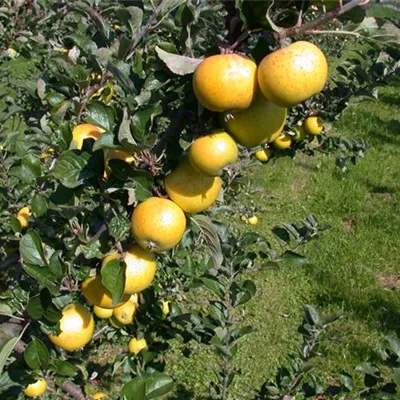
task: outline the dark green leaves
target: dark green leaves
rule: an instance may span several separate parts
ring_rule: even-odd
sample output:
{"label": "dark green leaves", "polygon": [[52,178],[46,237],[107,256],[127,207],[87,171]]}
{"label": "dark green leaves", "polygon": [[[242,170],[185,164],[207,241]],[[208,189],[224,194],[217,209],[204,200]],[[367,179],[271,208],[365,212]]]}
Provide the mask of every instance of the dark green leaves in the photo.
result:
{"label": "dark green leaves", "polygon": [[162,113],[162,106],[158,103],[147,107],[143,107],[133,115],[132,120],[133,121],[132,128],[132,132],[135,138],[141,142],[144,138],[148,127],[152,124],[154,117]]}
{"label": "dark green leaves", "polygon": [[2,374],[5,364],[9,356],[18,342],[20,338],[21,337],[16,337],[8,340],[5,344],[0,351],[0,375]]}
{"label": "dark green leaves", "polygon": [[116,16],[122,24],[128,24],[131,33],[135,33],[141,26],[143,17],[143,12],[141,8],[132,6],[123,8],[121,7],[116,10]]}
{"label": "dark green leaves", "polygon": [[45,318],[48,322],[55,323],[60,319],[61,313],[53,303],[51,295],[48,289],[43,289],[39,294],[30,298],[28,303],[27,310],[30,317],[36,320],[41,320],[39,319]]}
{"label": "dark green leaves", "polygon": [[53,360],[52,362],[54,366],[54,368],[57,374],[62,376],[69,377],[73,377],[77,372],[77,368],[69,362],[61,360]]}
{"label": "dark green leaves", "polygon": [[174,384],[172,378],[165,374],[159,373],[147,374],[149,373],[145,373],[138,377],[137,377],[132,380],[124,385],[122,392],[124,400],[147,400],[156,399],[169,393],[173,388]]}
{"label": "dark green leaves", "polygon": [[218,279],[214,277],[210,276],[206,276],[198,278],[199,281],[216,294],[221,298],[224,298],[225,294],[225,289],[222,283],[220,283]]}
{"label": "dark green leaves", "polygon": [[22,238],[20,242],[20,253],[24,264],[26,263],[42,267],[47,265],[47,262],[44,256],[43,248],[41,243],[41,239],[38,233],[34,230],[29,230]]}
{"label": "dark green leaves", "polygon": [[64,186],[68,188],[75,188],[84,183],[84,181],[97,175],[97,171],[93,168],[90,168],[90,154],[85,152],[79,152],[75,150],[67,150],[61,154],[61,155],[58,159],[54,169],[54,176],[61,181]]}
{"label": "dark green leaves", "polygon": [[102,283],[110,292],[112,295],[112,304],[116,304],[120,303],[122,299],[124,294],[125,282],[125,264],[118,260],[111,260],[101,268]]}
{"label": "dark green leaves", "polygon": [[48,207],[48,205],[46,199],[42,196],[36,194],[33,198],[31,204],[33,213],[35,217],[40,217],[46,214]]}
{"label": "dark green leaves", "polygon": [[33,338],[26,348],[23,355],[25,361],[30,368],[34,370],[45,369],[47,368],[49,362],[50,356],[48,349],[42,341],[36,338]]}
{"label": "dark green leaves", "polygon": [[231,294],[232,302],[233,306],[243,305],[247,302],[255,295],[256,291],[256,287],[254,283],[250,280],[246,280],[241,284],[234,282],[231,287]]}
{"label": "dark green leaves", "polygon": [[115,240],[122,240],[126,239],[130,232],[130,223],[129,219],[121,215],[115,215],[110,221],[108,225],[109,233],[113,236]]}
{"label": "dark green leaves", "polygon": [[89,103],[86,109],[87,113],[86,121],[95,124],[93,125],[99,126],[109,131],[112,131],[115,125],[115,112],[113,108],[102,103],[103,102],[94,101]]}
{"label": "dark green leaves", "polygon": [[41,239],[38,233],[34,230],[28,230],[28,232],[21,238],[19,247],[22,260],[22,265],[26,273],[36,280],[37,280],[39,284],[48,288],[52,294],[57,294],[59,289],[57,283],[64,274],[64,266],[60,258],[60,252],[54,252],[51,256],[49,260],[46,259],[44,253]]}

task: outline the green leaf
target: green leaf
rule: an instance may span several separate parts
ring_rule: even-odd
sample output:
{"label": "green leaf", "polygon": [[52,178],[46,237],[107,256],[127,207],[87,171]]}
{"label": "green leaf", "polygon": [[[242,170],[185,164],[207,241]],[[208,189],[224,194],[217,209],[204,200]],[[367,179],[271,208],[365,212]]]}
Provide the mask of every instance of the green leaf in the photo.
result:
{"label": "green leaf", "polygon": [[79,245],[76,250],[75,254],[78,255],[82,253],[86,259],[101,258],[102,258],[103,254],[102,250],[101,249],[101,242],[98,240],[92,240],[84,244]]}
{"label": "green leaf", "polygon": [[319,324],[320,318],[319,320],[319,315],[315,308],[310,305],[305,305],[304,307],[305,319],[308,324],[314,326]]}
{"label": "green leaf", "polygon": [[0,304],[0,315],[10,316],[14,315],[12,313],[12,309],[6,304]]}
{"label": "green leaf", "polygon": [[86,121],[101,127],[109,131],[113,131],[115,124],[115,112],[113,108],[104,104],[104,103],[97,101],[93,101],[87,105],[86,109],[87,113]]}
{"label": "green leaf", "polygon": [[66,268],[62,260],[61,255],[62,257],[62,252],[60,249],[59,251],[55,251],[51,256],[49,262],[49,268],[52,273],[58,278],[60,278],[64,276],[66,272]]}
{"label": "green leaf", "polygon": [[38,320],[43,317],[50,322],[58,322],[61,316],[61,312],[56,308],[52,301],[51,295],[48,289],[42,289],[40,294],[30,298],[29,300],[27,309],[28,313],[33,319]]}
{"label": "green leaf", "polygon": [[60,360],[53,360],[53,364],[55,369],[55,372],[59,375],[68,377],[72,377],[75,376],[78,370],[77,367],[66,361]]}
{"label": "green leaf", "polygon": [[130,223],[129,219],[121,215],[115,215],[110,221],[108,225],[108,229],[110,234],[115,240],[119,240],[120,241],[125,239],[129,236],[130,230]]}
{"label": "green leaf", "polygon": [[164,15],[168,13],[174,9],[178,7],[182,4],[186,2],[186,0],[163,0],[161,6],[161,15]]}
{"label": "green leaf", "polygon": [[105,133],[107,134],[102,134],[98,140],[94,143],[93,147],[93,151],[96,151],[102,149],[113,149],[118,148],[118,145],[114,144],[114,135],[111,133]]}
{"label": "green leaf", "polygon": [[141,108],[133,115],[132,120],[133,124],[132,125],[132,132],[135,138],[140,141],[143,140],[148,130],[151,126],[153,122],[154,117],[162,113],[162,106],[158,103],[150,106]]}
{"label": "green leaf", "polygon": [[141,28],[143,17],[143,11],[140,7],[129,6],[131,7],[119,8],[116,10],[115,14],[119,21],[123,24],[127,24],[130,28],[131,33],[134,33]]}
{"label": "green leaf", "polygon": [[137,377],[125,384],[122,390],[123,398],[123,400],[146,400],[146,382],[145,378],[141,377]]}
{"label": "green leaf", "polygon": [[151,373],[153,374],[144,373],[142,376],[134,378],[134,379],[124,385],[122,392],[124,400],[149,400],[156,399],[169,393],[173,388],[174,384],[172,378],[165,374],[159,373]]}
{"label": "green leaf", "polygon": [[387,336],[386,339],[390,347],[391,351],[395,354],[400,358],[400,341],[397,337],[393,336]]}
{"label": "green leaf", "polygon": [[[127,73],[121,68],[125,66],[122,62],[122,65],[118,64],[119,65],[115,65],[110,62],[107,65],[107,69],[115,76],[119,83],[127,94],[137,94],[137,91],[134,84]],[[128,69],[129,71],[129,66]]]}
{"label": "green leaf", "polygon": [[179,55],[167,52],[161,49],[160,47],[156,46],[155,49],[160,59],[165,63],[169,70],[175,74],[180,75],[184,75],[191,74],[195,71],[197,67],[203,60]]}
{"label": "green leaf", "polygon": [[23,263],[23,267],[24,271],[34,279],[41,285],[47,288],[53,295],[57,295],[59,292],[59,283],[57,283],[57,278],[49,268],[50,267],[42,267],[25,263]]}
{"label": "green leaf", "polygon": [[96,176],[96,171],[88,167],[89,165],[90,154],[86,152],[79,152],[75,150],[67,150],[61,154],[56,163],[54,170],[54,176],[61,181],[64,186],[68,188],[75,188],[81,185],[85,180]]}
{"label": "green leaf", "polygon": [[16,337],[18,338],[13,338],[7,341],[6,343],[0,351],[0,374],[2,374],[7,359],[12,352],[15,346],[18,342],[20,338],[21,337]]}
{"label": "green leaf", "polygon": [[246,280],[242,285],[240,285],[235,282],[231,285],[231,292],[232,302],[235,307],[239,305],[242,305],[249,301],[254,296],[256,292],[256,288],[255,284],[251,281],[250,280]]}
{"label": "green leaf", "polygon": [[96,43],[92,41],[89,37],[79,33],[80,34],[75,34],[65,37],[65,39],[71,39],[77,46],[78,47],[86,53],[89,54],[95,54],[97,50],[97,48]]}
{"label": "green leaf", "polygon": [[25,235],[21,238],[19,247],[21,256],[25,265],[25,263],[39,266],[46,266],[47,262],[44,255],[41,238],[35,230],[29,229]]}
{"label": "green leaf", "polygon": [[400,368],[394,368],[393,373],[393,380],[398,387],[400,387]]}
{"label": "green leaf", "polygon": [[120,303],[122,299],[124,294],[125,282],[125,264],[117,260],[111,260],[101,268],[102,283],[109,291],[112,295],[112,304],[116,304]]}
{"label": "green leaf", "polygon": [[36,194],[33,198],[31,204],[33,213],[35,217],[41,217],[46,214],[48,208],[48,204],[46,200],[43,196]]}
{"label": "green leaf", "polygon": [[0,376],[2,375],[4,367],[10,354],[11,354],[14,348],[19,341],[22,337],[25,331],[25,328],[18,337],[15,337],[8,340],[1,349],[0,352]]}
{"label": "green leaf", "polygon": [[287,251],[283,254],[283,258],[286,263],[295,267],[299,267],[307,264],[308,262],[308,258],[306,257],[291,251]]}
{"label": "green leaf", "polygon": [[215,264],[215,268],[219,268],[222,264],[223,260],[223,256],[221,248],[220,240],[216,229],[211,219],[207,216],[199,214],[191,217],[195,224],[200,230],[205,240],[205,244],[210,250]]}
{"label": "green leaf", "polygon": [[130,121],[127,108],[125,107],[123,111],[123,118],[118,131],[118,140],[121,144],[121,145],[130,150],[136,151],[137,147],[137,143],[134,138],[131,131],[130,126]]}
{"label": "green leaf", "polygon": [[221,298],[225,298],[225,289],[223,285],[215,278],[211,276],[206,276],[198,278],[199,281],[216,294]]}
{"label": "green leaf", "polygon": [[26,348],[23,354],[24,359],[28,366],[33,370],[46,369],[48,365],[50,359],[50,355],[48,350],[44,343],[37,338],[33,338]]}

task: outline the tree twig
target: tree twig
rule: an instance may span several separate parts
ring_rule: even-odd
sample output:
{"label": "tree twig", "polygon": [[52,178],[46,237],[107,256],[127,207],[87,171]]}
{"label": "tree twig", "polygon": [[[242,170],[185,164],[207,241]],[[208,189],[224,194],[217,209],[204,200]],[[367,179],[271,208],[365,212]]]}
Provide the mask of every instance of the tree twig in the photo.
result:
{"label": "tree twig", "polygon": [[273,37],[281,42],[285,39],[291,37],[302,34],[314,33],[317,27],[325,24],[330,21],[358,6],[366,6],[371,0],[352,0],[344,5],[338,7],[322,15],[313,21],[309,22],[309,23],[281,30],[281,31],[272,33]]}
{"label": "tree twig", "polygon": [[64,390],[66,392],[72,397],[77,400],[86,400],[87,398],[79,386],[70,381],[65,381],[62,385],[62,387]]}
{"label": "tree twig", "polygon": [[80,104],[79,109],[77,115],[78,119],[79,119],[91,97],[102,87],[113,77],[113,73],[108,72],[107,73],[103,75],[101,81],[91,86],[88,86],[80,102]]}
{"label": "tree twig", "polygon": [[155,8],[152,14],[149,18],[147,22],[133,38],[132,40],[130,53],[126,58],[125,60],[127,61],[131,58],[132,58],[135,53],[135,50],[138,45],[147,33],[156,28],[157,24],[157,20],[161,12],[164,5],[164,1],[161,1],[159,5]]}

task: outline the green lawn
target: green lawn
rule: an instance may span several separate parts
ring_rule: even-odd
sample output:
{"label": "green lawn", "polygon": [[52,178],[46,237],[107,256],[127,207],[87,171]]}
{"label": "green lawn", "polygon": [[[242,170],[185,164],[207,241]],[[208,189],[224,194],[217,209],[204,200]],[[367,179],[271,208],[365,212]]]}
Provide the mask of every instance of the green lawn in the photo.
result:
{"label": "green lawn", "polygon": [[[245,308],[243,323],[253,325],[258,330],[244,340],[236,358],[236,364],[243,372],[234,379],[232,398],[246,398],[245,394],[251,387],[258,387],[267,379],[272,378],[279,366],[287,361],[287,355],[301,339],[295,330],[301,321],[303,304],[312,304],[323,314],[338,312],[347,317],[333,326],[334,340],[323,342],[324,357],[318,361],[320,374],[327,381],[344,369],[352,373],[359,362],[376,360],[376,350],[383,346],[385,334],[396,332],[400,335],[400,297],[392,288],[400,275],[400,208],[399,204],[400,184],[399,154],[400,144],[400,84],[379,88],[380,100],[353,104],[328,134],[340,134],[346,137],[363,137],[372,147],[359,162],[344,174],[339,171],[332,156],[320,155],[314,158],[301,155],[294,159],[282,158],[263,166],[257,165],[247,173],[254,186],[262,191],[252,198],[259,209],[259,223],[255,228],[247,224],[245,229],[255,229],[274,241],[270,228],[282,222],[299,222],[309,214],[313,214],[321,224],[328,224],[331,228],[324,232],[320,239],[305,246],[302,251],[309,257],[310,265],[299,268],[283,265],[279,271],[266,270],[253,275],[258,291],[256,296]],[[181,384],[190,390],[194,399],[206,394],[209,380],[212,375],[212,358],[199,346],[191,344],[190,358],[185,358],[176,347],[170,358],[170,370]],[[237,215],[236,225],[244,224]],[[250,201],[247,196],[242,201]]]}

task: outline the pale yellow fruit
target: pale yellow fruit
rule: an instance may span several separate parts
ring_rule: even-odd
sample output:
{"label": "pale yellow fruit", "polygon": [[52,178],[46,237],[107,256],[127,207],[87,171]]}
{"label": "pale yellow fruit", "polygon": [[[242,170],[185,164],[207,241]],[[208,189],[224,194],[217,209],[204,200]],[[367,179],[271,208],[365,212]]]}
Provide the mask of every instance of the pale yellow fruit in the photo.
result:
{"label": "pale yellow fruit", "polygon": [[282,130],[286,120],[287,110],[272,103],[267,101],[259,91],[255,99],[248,109],[239,112],[227,113],[223,116],[222,122],[225,128],[239,144],[249,148],[254,147],[267,142],[272,142],[278,137]]}
{"label": "pale yellow fruit", "polygon": [[126,303],[118,307],[113,310],[113,316],[116,321],[123,325],[127,325],[133,323],[134,315],[136,311],[136,307],[135,306],[131,301],[127,301]]}
{"label": "pale yellow fruit", "polygon": [[139,294],[137,293],[135,293],[130,296],[129,301],[130,301],[137,306],[139,305]]}
{"label": "pale yellow fruit", "polygon": [[245,56],[237,54],[221,54],[208,57],[199,64],[194,73],[193,80],[193,86],[194,92],[199,102],[208,110],[221,112],[231,110],[245,109],[251,104],[257,87],[257,66],[251,59]]}
{"label": "pale yellow fruit", "polygon": [[105,158],[104,178],[107,180],[111,173],[112,172],[110,167],[109,166],[109,161],[114,159],[118,159],[126,162],[129,164],[133,163],[135,161],[135,157],[133,155],[126,152],[122,150],[114,149],[112,149],[107,151]]}
{"label": "pale yellow fruit", "polygon": [[184,159],[175,170],[165,177],[164,182],[165,189],[169,197],[184,211],[191,214],[196,214],[209,208],[216,200],[222,186],[222,181],[220,177],[212,177],[201,174],[194,170],[188,159]]}
{"label": "pale yellow fruit", "polygon": [[255,154],[255,158],[260,161],[262,162],[266,162],[267,161],[271,158],[272,154],[271,150],[269,149],[259,149]]}
{"label": "pale yellow fruit", "polygon": [[66,306],[62,311],[62,317],[59,322],[60,328],[60,333],[58,336],[48,335],[51,342],[57,346],[67,351],[74,351],[86,345],[92,338],[94,331],[94,320],[92,315],[87,308],[77,303]]}
{"label": "pale yellow fruit", "polygon": [[169,304],[170,302],[165,300],[161,302],[161,307],[163,315],[168,315],[170,312],[170,308]]}
{"label": "pale yellow fruit", "polygon": [[154,254],[149,251],[144,249],[138,245],[135,245],[125,253],[122,260],[125,262],[126,266],[125,276],[126,280],[124,292],[126,294],[132,295],[142,291],[150,286],[155,276],[157,264]]}
{"label": "pale yellow fruit", "polygon": [[35,397],[43,395],[46,391],[48,386],[47,381],[41,378],[34,383],[28,385],[24,390],[24,394],[28,397]]}
{"label": "pale yellow fruit", "polygon": [[328,72],[328,64],[325,56],[319,48],[310,42],[304,41],[299,41],[280,49],[266,56],[261,62],[258,68],[258,82],[263,95],[271,102],[282,107],[292,107],[318,93],[323,89],[327,80]]}
{"label": "pale yellow fruit", "polygon": [[323,122],[319,117],[315,116],[310,116],[304,121],[304,125],[303,125],[306,132],[312,135],[320,135],[322,132],[324,126]]}
{"label": "pale yellow fruit", "polygon": [[20,209],[17,215],[17,218],[20,223],[22,229],[23,228],[27,228],[29,223],[29,219],[32,214],[29,207],[24,207]]}
{"label": "pale yellow fruit", "polygon": [[133,338],[129,341],[128,346],[129,353],[137,355],[138,353],[147,347],[147,343],[145,339],[143,338],[141,339]]}
{"label": "pale yellow fruit", "polygon": [[258,217],[254,215],[255,216],[253,216],[249,218],[248,219],[248,223],[252,225],[256,225],[258,222]]}
{"label": "pale yellow fruit", "polygon": [[285,134],[280,136],[273,142],[273,144],[277,149],[281,149],[282,150],[287,149],[291,147],[292,140],[290,136]]}
{"label": "pale yellow fruit", "polygon": [[115,308],[129,300],[129,295],[124,295],[120,302],[116,304],[112,304],[112,294],[106,289],[102,283],[102,278],[100,274],[87,278],[82,284],[82,293],[87,300],[93,305],[99,307],[107,309],[111,309]]}
{"label": "pale yellow fruit", "polygon": [[108,399],[109,397],[106,393],[102,392],[98,392],[92,395],[93,400]]}
{"label": "pale yellow fruit", "polygon": [[6,50],[6,54],[11,58],[15,58],[17,54],[17,51],[13,48],[9,48]]}
{"label": "pale yellow fruit", "polygon": [[182,238],[186,228],[186,218],[184,213],[180,207],[170,200],[156,197],[151,197],[138,205],[132,213],[131,221],[132,233],[136,241],[142,248],[147,249],[153,252],[161,252],[170,249],[179,243]]}
{"label": "pale yellow fruit", "polygon": [[102,308],[97,306],[94,306],[93,309],[94,314],[99,318],[102,319],[106,319],[110,318],[113,314],[113,309]]}
{"label": "pale yellow fruit", "polygon": [[74,147],[78,149],[82,149],[84,139],[91,138],[97,140],[100,138],[101,134],[105,132],[105,130],[101,128],[91,124],[86,123],[78,125],[73,129],[72,134],[72,143]]}
{"label": "pale yellow fruit", "polygon": [[217,176],[222,174],[224,168],[230,164],[235,163],[238,157],[238,149],[236,143],[229,134],[223,131],[217,131],[197,138],[192,144],[189,149],[188,156],[190,162],[193,168],[200,173],[211,176]]}

